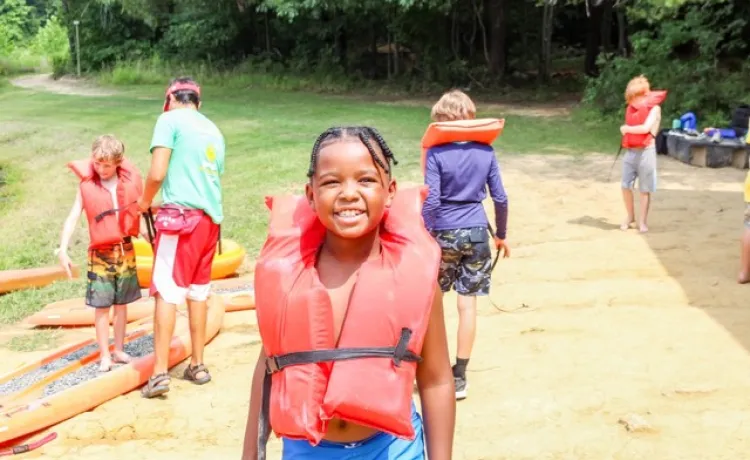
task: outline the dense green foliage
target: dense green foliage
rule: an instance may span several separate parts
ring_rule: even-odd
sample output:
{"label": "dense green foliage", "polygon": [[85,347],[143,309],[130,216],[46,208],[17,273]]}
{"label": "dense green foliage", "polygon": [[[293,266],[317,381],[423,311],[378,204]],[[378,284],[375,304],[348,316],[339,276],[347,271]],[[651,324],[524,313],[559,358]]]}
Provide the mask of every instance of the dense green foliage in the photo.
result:
{"label": "dense green foliage", "polygon": [[670,89],[665,119],[693,109],[703,122],[723,123],[729,118],[732,108],[743,102],[749,86],[744,76],[750,29],[747,20],[750,4],[744,0],[229,0],[7,0],[0,7],[0,74],[49,66],[58,74],[75,72],[75,20],[79,21],[80,56],[82,72],[97,72],[112,83],[162,83],[176,71],[191,71],[216,80],[230,75],[275,82],[293,76],[319,83],[322,90],[331,90],[380,85],[415,93],[440,91],[452,85],[485,92],[508,94],[508,89],[532,86],[545,89],[583,91],[583,100],[607,114],[619,115],[623,107],[622,93],[627,80],[640,73],[648,76],[654,87]]}

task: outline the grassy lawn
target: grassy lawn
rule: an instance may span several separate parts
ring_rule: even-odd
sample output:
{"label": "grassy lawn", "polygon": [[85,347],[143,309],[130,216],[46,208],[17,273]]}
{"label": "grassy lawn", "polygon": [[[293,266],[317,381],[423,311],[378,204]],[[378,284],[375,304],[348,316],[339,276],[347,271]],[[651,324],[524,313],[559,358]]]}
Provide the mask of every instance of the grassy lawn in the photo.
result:
{"label": "grassy lawn", "polygon": [[[70,160],[87,157],[92,142],[97,135],[111,133],[121,138],[126,146],[126,154],[145,174],[150,160],[148,149],[153,125],[161,110],[163,85],[129,87],[110,97],[84,97],[35,93],[0,83],[0,185],[0,270],[57,264],[53,251],[59,243],[61,227],[74,198],[76,181],[65,165]],[[369,124],[379,129],[391,146],[400,162],[396,169],[398,180],[419,180],[419,142],[429,119],[429,107],[401,106],[341,97],[250,89],[240,91],[205,87],[203,112],[224,132],[227,143],[227,166],[223,180],[226,219],[222,234],[245,246],[251,259],[256,256],[264,240],[266,215],[263,198],[267,193],[302,192],[312,145],[318,134],[332,125]],[[506,131],[496,143],[501,165],[503,156],[530,153],[565,153],[610,152],[617,141],[617,127],[589,122],[584,125],[576,116],[551,118],[525,117],[483,111],[479,102],[479,116],[506,117]],[[40,309],[49,302],[83,295],[84,281],[80,279],[70,282],[59,282],[42,289],[21,291],[0,296],[0,323],[12,323]],[[69,251],[73,260],[85,269],[85,252],[88,241],[86,223],[82,222],[72,239]]]}

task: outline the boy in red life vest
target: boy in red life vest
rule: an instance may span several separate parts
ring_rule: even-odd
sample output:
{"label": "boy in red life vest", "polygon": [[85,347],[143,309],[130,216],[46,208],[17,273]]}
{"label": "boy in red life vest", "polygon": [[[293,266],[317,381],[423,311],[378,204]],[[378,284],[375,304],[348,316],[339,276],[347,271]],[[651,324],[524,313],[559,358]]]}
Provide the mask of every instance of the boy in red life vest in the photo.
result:
{"label": "boy in red life vest", "polygon": [[[435,282],[440,259],[440,249],[421,224],[420,210],[425,191],[416,188],[398,192],[390,169],[395,160],[389,146],[375,129],[367,127],[330,128],[319,136],[313,147],[305,196],[282,196],[266,199],[271,212],[268,238],[257,261],[255,281],[263,290],[256,295],[256,311],[263,345],[254,372],[242,459],[263,460],[270,429],[283,439],[282,459],[355,459],[365,460],[422,459],[443,460],[452,458],[455,411],[454,385],[449,360],[440,289]],[[424,413],[424,424],[414,405],[412,393],[415,376]]]}
{"label": "boy in red life vest", "polygon": [[648,232],[647,219],[650,205],[651,195],[656,190],[657,176],[657,163],[655,143],[655,137],[659,129],[661,120],[661,109],[659,105],[666,95],[666,92],[651,92],[648,80],[643,76],[633,78],[628,84],[625,93],[625,99],[628,105],[626,112],[626,123],[620,127],[620,131],[623,136],[621,145],[625,150],[623,162],[623,170],[621,186],[627,215],[620,228],[626,230],[635,223],[634,201],[633,190],[636,178],[638,179],[640,195],[640,210],[638,226],[641,233]]}
{"label": "boy in red life vest", "polygon": [[168,362],[177,306],[187,302],[189,317],[192,352],[190,362],[183,375],[185,379],[199,385],[207,384],[212,378],[203,362],[207,314],[207,299],[210,291],[211,271],[219,237],[220,225],[224,218],[220,177],[224,173],[225,143],[222,134],[215,124],[199,111],[201,104],[201,88],[195,81],[189,78],[178,78],[171,81],[166,91],[163,112],[159,117],[154,128],[150,149],[152,157],[143,195],[138,205],[142,212],[149,210],[154,197],[161,189],[162,203],[155,218],[154,226],[157,232],[154,245],[154,261],[150,290],[150,295],[155,297],[154,330],[155,361],[152,375],[142,389],[142,397],[153,398],[169,391]]}
{"label": "boy in red life vest", "polygon": [[[90,242],[88,250],[88,284],[86,292],[86,304],[95,308],[95,323],[96,337],[100,350],[100,371],[109,371],[114,363],[128,363],[131,359],[123,347],[127,321],[127,305],[141,298],[141,292],[137,277],[135,252],[131,239],[139,234],[140,214],[136,204],[142,192],[142,179],[136,167],[124,159],[124,145],[113,136],[105,135],[99,137],[93,144],[90,159],[71,162],[67,165],[78,176],[80,183],[73,206],[64,224],[59,248],[57,252],[61,264],[71,278],[71,260],[67,253],[67,247],[82,212],[85,211],[89,228]],[[110,309],[114,305],[113,325],[114,331],[114,352],[109,354],[109,327]]]}
{"label": "boy in red life vest", "polygon": [[[457,400],[467,398],[468,383],[466,373],[476,334],[476,313],[477,297],[490,295],[492,257],[489,238],[488,219],[482,204],[488,189],[494,205],[496,231],[492,238],[494,246],[505,257],[509,257],[510,251],[506,241],[508,210],[508,198],[503,186],[500,170],[493,147],[481,143],[465,141],[442,144],[430,147],[426,153],[425,183],[429,188],[429,194],[425,201],[423,212],[425,226],[435,237],[442,250],[442,260],[438,278],[442,292],[447,292],[454,288],[458,294],[457,305],[459,316],[457,338],[456,362],[453,368]],[[444,94],[432,108],[431,115],[434,122],[447,122],[475,119],[476,107],[472,100],[462,91],[453,90]]]}

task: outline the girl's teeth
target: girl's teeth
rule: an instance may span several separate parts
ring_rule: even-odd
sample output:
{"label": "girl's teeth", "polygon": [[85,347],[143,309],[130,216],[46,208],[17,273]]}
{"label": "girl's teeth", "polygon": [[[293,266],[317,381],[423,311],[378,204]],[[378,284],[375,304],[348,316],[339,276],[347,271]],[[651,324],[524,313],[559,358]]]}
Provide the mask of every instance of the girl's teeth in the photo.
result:
{"label": "girl's teeth", "polygon": [[341,211],[339,214],[342,216],[347,217],[351,217],[359,215],[361,213],[358,211],[352,210],[349,210],[345,211]]}

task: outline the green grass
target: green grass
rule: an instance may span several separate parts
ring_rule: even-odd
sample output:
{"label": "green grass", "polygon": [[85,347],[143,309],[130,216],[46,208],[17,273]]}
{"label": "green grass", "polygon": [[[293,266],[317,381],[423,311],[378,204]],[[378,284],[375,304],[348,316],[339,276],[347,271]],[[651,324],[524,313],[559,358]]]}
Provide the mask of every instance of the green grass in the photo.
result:
{"label": "green grass", "polygon": [[[13,179],[7,198],[0,208],[0,270],[42,266],[58,263],[52,252],[58,245],[62,225],[75,195],[76,181],[65,165],[70,160],[87,157],[92,142],[98,134],[113,133],[125,142],[127,156],[146,174],[150,159],[148,148],[154,123],[161,111],[164,83],[117,88],[119,95],[110,97],[82,97],[29,92],[0,85],[0,163]],[[232,88],[204,85],[204,113],[213,120],[224,133],[227,144],[226,174],[223,178],[226,220],[222,230],[225,237],[233,239],[245,246],[251,259],[256,256],[264,240],[266,221],[264,195],[280,192],[302,192],[312,144],[319,133],[333,125],[369,124],[379,129],[400,160],[395,172],[398,180],[419,181],[420,139],[429,120],[429,105],[397,105],[349,97],[273,91],[256,88]],[[480,116],[505,116],[507,129],[495,144],[502,165],[503,156],[530,153],[565,153],[610,152],[617,139],[617,126],[603,126],[595,121],[585,121],[580,116],[552,118],[519,116],[483,110],[479,100]],[[84,280],[60,282],[41,289],[21,291],[0,296],[0,323],[12,323],[40,309],[49,302],[84,295]],[[73,260],[85,267],[85,254],[88,238],[85,222],[81,222],[71,241],[69,252]]]}
{"label": "green grass", "polygon": [[13,337],[1,346],[15,352],[25,352],[45,350],[50,350],[57,346],[58,342],[62,336],[59,330],[51,329],[53,330],[47,330],[35,331],[27,335],[22,335]]}

